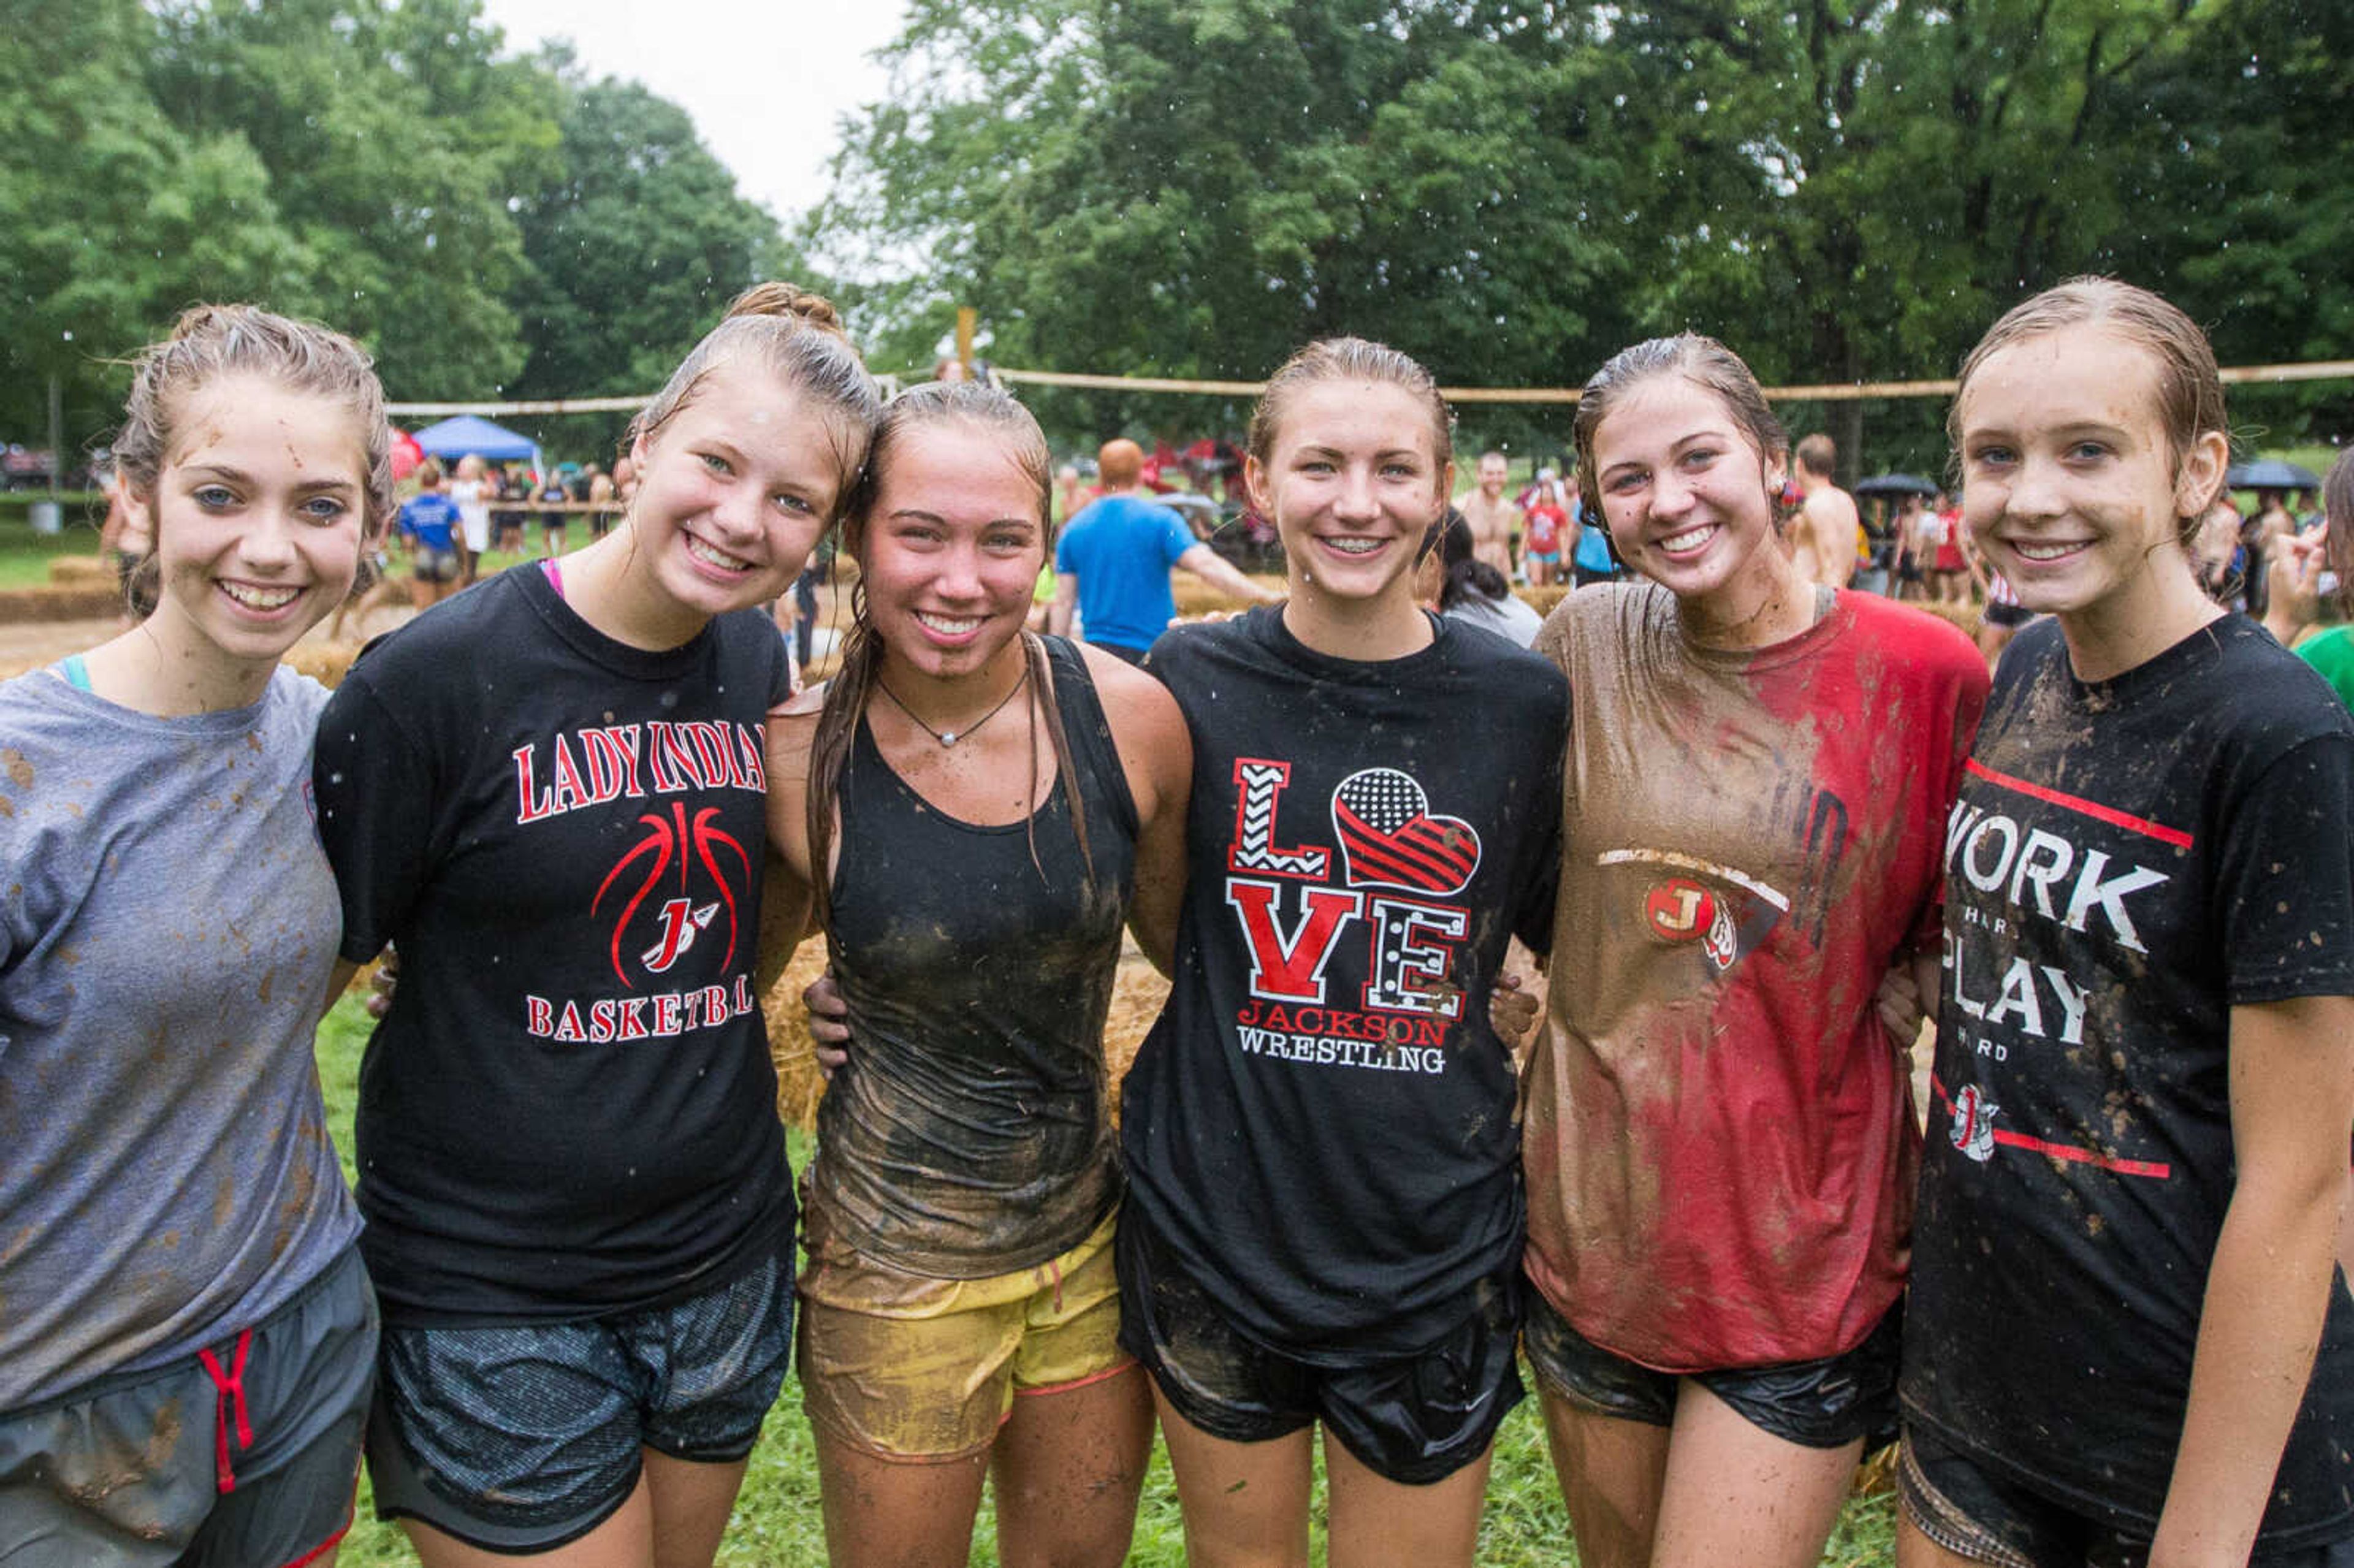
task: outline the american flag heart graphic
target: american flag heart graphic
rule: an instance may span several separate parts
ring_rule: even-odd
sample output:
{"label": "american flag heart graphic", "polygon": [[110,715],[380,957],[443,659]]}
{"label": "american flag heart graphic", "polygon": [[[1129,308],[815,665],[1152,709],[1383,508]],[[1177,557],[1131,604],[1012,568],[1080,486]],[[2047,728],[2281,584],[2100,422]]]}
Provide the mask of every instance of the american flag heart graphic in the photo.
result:
{"label": "american flag heart graphic", "polygon": [[1465,887],[1479,863],[1480,848],[1478,833],[1467,821],[1430,814],[1426,791],[1411,776],[1392,768],[1361,770],[1341,782],[1332,798],[1332,819],[1341,847],[1349,885],[1387,887],[1440,896],[1456,894]]}

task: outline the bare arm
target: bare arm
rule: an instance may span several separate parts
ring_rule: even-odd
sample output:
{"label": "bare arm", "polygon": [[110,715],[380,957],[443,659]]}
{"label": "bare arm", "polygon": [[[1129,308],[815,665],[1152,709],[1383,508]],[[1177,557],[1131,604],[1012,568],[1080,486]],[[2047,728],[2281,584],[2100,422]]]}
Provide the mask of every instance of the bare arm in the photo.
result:
{"label": "bare arm", "polygon": [[2236,1181],[2207,1279],[2182,1436],[2149,1559],[2151,1568],[2246,1563],[2284,1447],[2309,1379],[2330,1293],[2338,1224],[2345,1192],[2349,1128],[2354,1128],[2354,998],[2326,996],[2232,1009],[2229,1080]]}
{"label": "bare arm", "polygon": [[1078,580],[1075,574],[1057,572],[1055,579],[1055,593],[1047,613],[1047,631],[1052,635],[1067,636],[1070,631],[1077,598]]}
{"label": "bare arm", "polygon": [[1186,880],[1185,826],[1193,769],[1190,733],[1173,697],[1159,681],[1107,654],[1088,651],[1087,662],[1103,705],[1140,819],[1129,927],[1140,949],[1164,976],[1172,969],[1176,930]]}
{"label": "bare arm", "polygon": [[1988,572],[1970,529],[1966,522],[1956,519],[1950,524],[1966,568],[1981,598],[1988,596],[1989,589]]}
{"label": "bare arm", "polygon": [[1882,980],[1875,997],[1876,1011],[1889,1034],[1893,1048],[1908,1061],[1924,1022],[1934,1017],[1941,978],[1941,954],[1934,947],[1896,955]]}
{"label": "bare arm", "polygon": [[[767,737],[769,853],[764,868],[764,891],[756,972],[758,993],[765,998],[782,977],[800,944],[813,932],[814,897],[806,817],[811,747],[826,688],[822,685],[804,690],[769,713]],[[822,1074],[829,1078],[847,1059],[846,1008],[836,991],[829,990],[823,1003],[805,992],[814,1054]],[[831,976],[822,976],[810,991],[831,986]]]}
{"label": "bare arm", "polygon": [[319,1011],[322,1018],[345,993],[361,966],[352,961],[338,958],[334,967]]}
{"label": "bare arm", "polygon": [[2266,572],[2269,588],[2263,625],[2285,647],[2292,647],[2318,617],[2319,577],[2325,564],[2323,545],[2327,532],[2327,524],[2306,535],[2286,535],[2267,555]]}
{"label": "bare arm", "polygon": [[1283,596],[1253,581],[1221,557],[1207,544],[1196,543],[1186,549],[1174,562],[1178,567],[1188,571],[1227,596],[1246,602],[1270,603],[1278,601]]}
{"label": "bare arm", "polygon": [[1817,583],[1836,588],[1846,587],[1851,576],[1857,553],[1855,539],[1857,522],[1851,504],[1841,504],[1841,497],[1827,490],[1808,497],[1801,508],[1800,520],[1810,560],[1807,562]]}

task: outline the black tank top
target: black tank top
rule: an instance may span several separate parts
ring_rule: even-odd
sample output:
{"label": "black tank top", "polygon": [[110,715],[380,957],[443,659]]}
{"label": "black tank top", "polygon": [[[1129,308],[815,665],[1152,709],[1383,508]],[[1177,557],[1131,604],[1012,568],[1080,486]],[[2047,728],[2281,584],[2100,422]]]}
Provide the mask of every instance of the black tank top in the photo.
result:
{"label": "black tank top", "polygon": [[856,1043],[822,1104],[808,1194],[814,1217],[853,1249],[903,1271],[943,1278],[982,1278],[1032,1267],[1076,1246],[1109,1213],[1120,1192],[1101,1044],[1132,880],[1137,813],[1093,684],[1071,642],[1047,639],[1048,661],[1087,824],[1093,878],[1080,852],[1061,779],[1028,821],[997,827],[960,823],[929,805],[889,768],[861,717],[840,788],[840,847],[832,904],[832,959]]}

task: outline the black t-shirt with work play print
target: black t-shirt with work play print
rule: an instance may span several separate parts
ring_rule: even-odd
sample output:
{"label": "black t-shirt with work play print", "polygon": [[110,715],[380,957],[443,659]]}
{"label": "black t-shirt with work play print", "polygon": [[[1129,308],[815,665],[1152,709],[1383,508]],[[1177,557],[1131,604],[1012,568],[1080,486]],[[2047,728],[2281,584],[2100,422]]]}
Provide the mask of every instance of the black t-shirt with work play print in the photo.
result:
{"label": "black t-shirt with work play print", "polygon": [[[2054,621],[2024,631],[2003,661],[1947,832],[1945,960],[1927,1151],[1917,1224],[1903,1393],[1911,1417],[2020,1486],[2136,1533],[2155,1528],[2179,1441],[2205,1287],[2235,1177],[2227,1066],[2231,1007],[2354,991],[2354,726],[2325,683],[2248,620],[2233,615],[2105,683],[2078,683]],[[2354,1305],[2333,1285],[2323,1347],[2277,1476],[2261,1541],[2283,1549],[2354,1531]]]}
{"label": "black t-shirt with work play print", "polygon": [[343,893],[345,957],[358,961],[397,943],[401,983],[363,1062],[356,1145],[366,1257],[390,1320],[453,1323],[578,1318],[631,1309],[699,1288],[790,1227],[794,1211],[754,971],[765,839],[764,715],[789,690],[782,640],[757,611],[719,618],[683,648],[652,653],[606,639],[567,606],[539,569],[512,569],[437,608],[364,652],[322,717],[314,769],[322,832]]}
{"label": "black t-shirt with work play print", "polygon": [[1188,1271],[1216,1292],[1242,1332],[1290,1356],[1330,1363],[1417,1351],[1458,1325],[1480,1281],[1516,1267],[1523,1237],[1512,1064],[1487,1022],[1488,991],[1515,931],[1541,949],[1549,938],[1568,700],[1564,679],[1546,662],[1480,630],[1438,620],[1433,645],[1406,658],[1366,664],[1322,656],[1291,636],[1276,607],[1224,624],[1177,629],[1158,641],[1149,661],[1184,710],[1194,747],[1184,896],[1172,994],[1125,1083],[1121,1118],[1132,1204]]}

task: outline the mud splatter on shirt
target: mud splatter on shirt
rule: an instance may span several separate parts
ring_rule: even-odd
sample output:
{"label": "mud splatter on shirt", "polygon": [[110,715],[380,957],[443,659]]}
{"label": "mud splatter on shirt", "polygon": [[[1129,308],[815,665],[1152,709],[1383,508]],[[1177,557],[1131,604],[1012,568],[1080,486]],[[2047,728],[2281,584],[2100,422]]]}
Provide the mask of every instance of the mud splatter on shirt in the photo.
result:
{"label": "mud splatter on shirt", "polygon": [[1734,656],[1692,648],[1681,635],[1671,594],[1641,584],[1586,588],[1558,607],[1536,645],[1568,673],[1575,705],[1564,779],[1563,861],[1545,1023],[1532,1052],[1523,1106],[1532,1279],[1581,1334],[1619,1355],[1664,1371],[1687,1372],[1827,1357],[1859,1344],[1902,1291],[1917,1148],[1904,1066],[1875,1012],[1876,986],[1898,953],[1935,938],[1940,832],[1988,685],[1984,664],[1966,639],[1939,620],[1865,595],[1839,594],[1811,630],[1774,647]]}
{"label": "mud splatter on shirt", "polygon": [[[2107,683],[2077,682],[2056,622],[2031,627],[2008,651],[1944,842],[1947,897],[1937,1046],[1903,1388],[1909,1416],[2024,1488],[2143,1534],[2153,1530],[2173,1470],[2208,1273],[2235,1180],[2228,1081],[2230,1008],[2301,996],[2354,994],[2354,726],[2326,683],[2246,619],[2232,615]],[[2259,1546],[2286,1550],[2342,1537],[2354,1515],[2354,1306],[2334,1287],[2320,1356],[2278,1474]]]}

